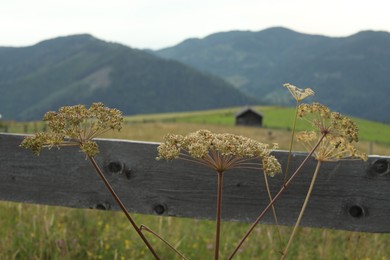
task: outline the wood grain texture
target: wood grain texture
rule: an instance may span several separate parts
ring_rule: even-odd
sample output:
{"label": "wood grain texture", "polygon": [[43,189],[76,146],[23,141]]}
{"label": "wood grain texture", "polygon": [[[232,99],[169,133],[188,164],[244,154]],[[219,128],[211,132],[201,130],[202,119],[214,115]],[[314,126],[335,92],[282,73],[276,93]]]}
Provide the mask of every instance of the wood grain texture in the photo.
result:
{"label": "wood grain texture", "polygon": [[[178,160],[169,162],[155,160],[157,144],[118,140],[98,140],[101,152],[96,158],[113,187],[131,212],[181,217],[215,219],[215,210],[217,175],[209,169],[195,164]],[[19,147],[24,136],[18,135],[0,134],[0,200],[84,208],[93,208],[111,210],[119,209],[85,157],[76,147],[47,150],[43,151],[40,156],[34,156],[32,152]],[[302,226],[330,228],[369,232],[390,232],[390,157],[371,156],[367,162],[348,160],[323,164],[302,222]],[[268,200],[264,183],[264,178],[261,172],[252,170],[230,170],[224,176],[222,216],[224,220],[252,222],[267,204]],[[276,204],[279,221],[285,225],[292,225],[297,217],[307,191],[316,162],[312,159]],[[278,191],[282,183],[282,175],[269,179],[273,195]],[[302,152],[293,155],[293,162],[290,169],[296,169],[305,156]],[[287,152],[278,150],[275,155],[284,166],[287,160]],[[263,223],[273,223],[271,213],[268,213]]]}

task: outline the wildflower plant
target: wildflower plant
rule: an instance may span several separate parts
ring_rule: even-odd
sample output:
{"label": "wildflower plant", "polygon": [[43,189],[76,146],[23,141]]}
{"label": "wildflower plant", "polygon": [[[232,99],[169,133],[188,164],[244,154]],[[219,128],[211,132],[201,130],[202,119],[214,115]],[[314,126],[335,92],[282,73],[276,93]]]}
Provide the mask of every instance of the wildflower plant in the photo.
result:
{"label": "wildflower plant", "polygon": [[[343,158],[354,158],[366,160],[367,156],[357,150],[354,144],[358,142],[358,129],[356,125],[353,121],[337,112],[331,112],[329,108],[319,103],[305,104],[297,105],[295,118],[302,119],[310,123],[313,129],[309,131],[298,132],[296,136],[298,141],[302,142],[309,152],[307,156],[293,174],[286,180],[278,192],[259,216],[249,229],[231,254],[228,259],[232,259],[244,242],[248,237],[256,226],[264,216],[267,211],[271,209],[273,205],[286,189],[308,160],[312,156],[318,161],[304,202],[297,220],[286,246],[282,252],[281,259],[285,258],[304,213],[316,180],[322,162],[339,160]],[[304,98],[315,93],[310,90],[303,91],[291,85],[285,85],[296,99],[297,104]],[[291,154],[292,142],[291,142],[289,155]]]}
{"label": "wildflower plant", "polygon": [[301,89],[289,83],[282,85],[287,88],[295,100],[296,102],[295,113],[292,130],[290,141],[289,150],[289,152],[287,164],[285,170],[285,181],[287,180],[288,176],[289,167],[291,160],[291,154],[295,137],[296,121],[297,123],[298,113],[298,108],[302,100],[303,100],[308,97],[312,96],[316,93],[311,89],[309,88]]}
{"label": "wildflower plant", "polygon": [[[284,182],[286,182],[288,178],[289,171],[289,167],[291,162],[291,158],[296,129],[296,125],[298,116],[298,108],[301,102],[306,98],[314,95],[316,93],[312,89],[308,88],[302,89],[295,86],[289,83],[282,85],[287,88],[296,102],[295,110],[295,114],[292,129],[290,141],[288,157],[286,166],[284,170],[285,171],[284,176]],[[280,245],[282,245],[282,236],[279,228],[279,224],[275,207],[276,206],[272,205],[272,211],[279,240]],[[269,198],[272,202],[272,197],[269,187],[267,178],[265,175],[265,180],[267,187]]]}
{"label": "wildflower plant", "polygon": [[337,161],[344,158],[354,158],[363,160],[367,160],[367,155],[358,151],[354,144],[358,142],[358,129],[356,125],[353,121],[337,112],[331,112],[329,108],[318,103],[311,104],[303,104],[298,107],[298,116],[303,119],[311,123],[313,130],[311,131],[305,131],[297,133],[297,140],[303,143],[308,150],[312,151],[312,156],[318,161],[304,202],[299,215],[284,251],[283,251],[281,259],[285,258],[290,247],[305,210],[311,194],[322,163],[329,161]]}
{"label": "wildflower plant", "polygon": [[281,167],[278,161],[271,153],[272,149],[266,144],[241,136],[230,134],[219,134],[213,133],[207,130],[200,130],[185,136],[179,135],[169,134],[165,136],[164,141],[158,148],[158,155],[157,159],[164,159],[168,160],[179,159],[199,164],[207,167],[213,170],[217,173],[218,180],[217,195],[215,253],[215,259],[218,259],[219,255],[220,227],[221,217],[222,193],[222,186],[224,173],[229,170],[236,168],[261,169],[268,175],[271,176],[281,172]]}
{"label": "wildflower plant", "polygon": [[22,142],[21,146],[27,149],[31,149],[38,156],[42,149],[46,148],[50,149],[56,147],[79,146],[81,151],[83,152],[92,164],[97,173],[120,207],[133,227],[155,258],[160,259],[140,229],[136,224],[126,208],[104,175],[94,158],[99,152],[99,148],[97,143],[93,139],[104,133],[111,130],[115,130],[119,131],[122,127],[123,118],[122,114],[119,110],[106,107],[101,103],[93,103],[88,109],[84,105],[66,106],[60,108],[57,112],[51,111],[46,113],[43,119],[51,130],[47,132],[36,133],[35,135],[26,137]]}

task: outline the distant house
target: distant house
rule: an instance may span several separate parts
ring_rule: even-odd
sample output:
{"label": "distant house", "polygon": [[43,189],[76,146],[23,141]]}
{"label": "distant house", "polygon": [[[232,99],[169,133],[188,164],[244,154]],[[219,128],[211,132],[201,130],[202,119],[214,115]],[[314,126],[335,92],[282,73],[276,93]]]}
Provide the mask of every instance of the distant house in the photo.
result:
{"label": "distant house", "polygon": [[253,126],[260,127],[262,126],[263,116],[262,114],[248,107],[239,112],[235,115],[235,123],[236,125],[247,126]]}

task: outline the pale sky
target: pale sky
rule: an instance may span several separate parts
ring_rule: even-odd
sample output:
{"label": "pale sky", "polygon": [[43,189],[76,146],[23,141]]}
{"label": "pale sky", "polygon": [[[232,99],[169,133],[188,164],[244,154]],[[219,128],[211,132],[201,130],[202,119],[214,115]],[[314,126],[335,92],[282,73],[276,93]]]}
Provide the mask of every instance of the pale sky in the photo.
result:
{"label": "pale sky", "polygon": [[26,46],[35,44],[40,41],[61,36],[83,33],[88,33],[103,40],[121,43],[136,48],[146,48],[157,49],[175,45],[188,38],[201,38],[216,32],[236,30],[244,30],[257,31],[276,26],[283,26],[302,33],[317,34],[329,36],[347,36],[363,30],[380,30],[390,32],[390,0],[384,0],[235,0],[101,0],[0,0],[0,46]]}

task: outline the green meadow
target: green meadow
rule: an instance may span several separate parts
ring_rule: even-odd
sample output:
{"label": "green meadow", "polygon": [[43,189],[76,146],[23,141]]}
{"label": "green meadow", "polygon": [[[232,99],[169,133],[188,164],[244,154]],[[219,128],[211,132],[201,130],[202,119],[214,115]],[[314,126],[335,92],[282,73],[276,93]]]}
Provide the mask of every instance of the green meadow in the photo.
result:
{"label": "green meadow", "polygon": [[[85,209],[77,209],[40,205],[23,204],[11,202],[0,202],[0,260],[11,259],[153,259],[121,212],[104,211]],[[126,123],[120,133],[108,133],[103,137],[150,141],[161,141],[164,135],[170,132],[182,134],[206,128],[215,132],[228,132],[243,135],[269,143],[279,142],[281,149],[287,149],[291,133],[290,129],[294,112],[292,108],[276,107],[255,107],[264,117],[264,128],[234,126],[234,115],[241,110],[237,108],[181,113],[129,116],[125,118]],[[374,260],[390,259],[390,234],[376,234],[300,227],[287,259],[361,259]],[[136,222],[148,226],[162,235],[190,259],[212,259],[214,254],[213,244],[214,240],[214,221],[170,217],[150,216],[135,214]],[[273,225],[258,225],[253,233],[235,259],[279,259],[281,248]],[[361,131],[361,149],[366,150],[371,146],[375,153],[390,155],[390,125],[355,119]],[[249,223],[223,222],[221,238],[221,259],[225,259],[249,226]],[[8,132],[41,131],[45,125],[40,122],[19,123],[10,122]],[[151,235],[146,234],[163,259],[180,259],[158,240]],[[286,243],[292,227],[281,227],[282,236]],[[297,129],[304,129],[304,124],[299,124]],[[303,147],[295,146],[299,151]],[[80,155],[80,160],[85,159]]]}
{"label": "green meadow", "polygon": [[[126,122],[132,123],[141,122],[165,122],[188,123],[219,125],[229,126],[233,126],[235,122],[234,116],[243,108],[233,108],[212,110],[180,113],[170,113],[132,116],[126,117]],[[290,130],[292,126],[295,109],[290,107],[260,106],[252,107],[263,115],[263,127],[269,129]],[[386,124],[362,119],[351,117],[356,123],[359,129],[360,140],[390,145],[390,125]],[[306,130],[308,126],[303,120],[298,119],[297,124],[297,130]]]}
{"label": "green meadow", "polygon": [[[125,117],[125,122],[129,124],[150,123],[185,123],[202,125],[206,127],[210,125],[214,126],[229,127],[234,126],[235,121],[234,116],[243,108],[237,107],[232,108],[201,111],[170,113],[152,114],[129,116]],[[292,126],[295,109],[290,107],[264,106],[251,107],[263,115],[263,129],[274,130],[283,130],[290,131]],[[357,118],[352,117],[359,129],[360,140],[364,141],[373,142],[385,145],[390,145],[390,124],[386,124]],[[7,125],[8,132],[20,133],[41,131],[44,127],[43,123],[38,121],[32,122],[17,122],[11,121],[2,123]],[[298,119],[297,124],[297,130],[306,130],[308,126],[304,121]],[[0,124],[0,130],[2,129]]]}
{"label": "green meadow", "polygon": [[[0,259],[154,259],[130,227],[122,212],[115,212],[36,205],[2,202],[0,206]],[[298,259],[302,260],[313,259],[360,259],[381,260],[389,259],[390,253],[390,234],[373,234],[313,228],[300,228],[287,259]],[[148,216],[135,214],[136,223],[143,223],[162,235],[181,251],[188,259],[213,259],[214,221],[167,217]],[[234,259],[279,259],[280,247],[276,236],[274,227],[266,225],[258,225],[249,239]],[[225,259],[249,226],[248,223],[222,222],[221,259]],[[163,259],[180,259],[154,237],[147,234],[149,239]],[[287,239],[291,231],[290,227],[281,227],[282,238]]]}

